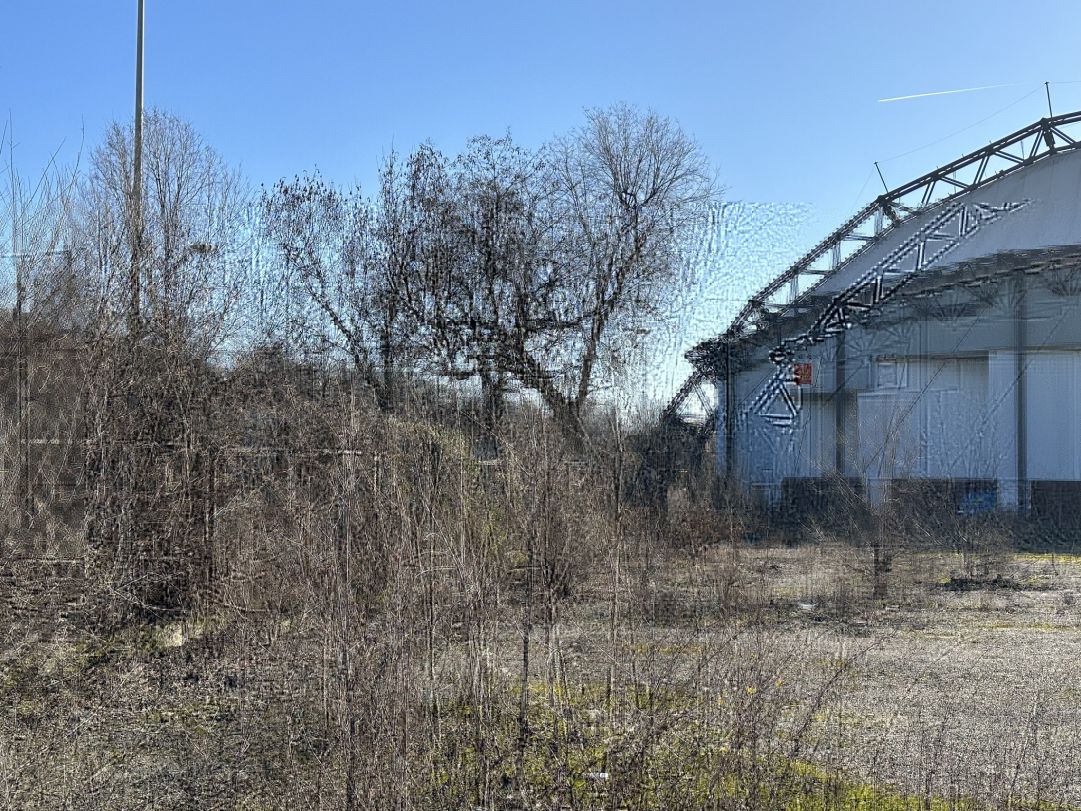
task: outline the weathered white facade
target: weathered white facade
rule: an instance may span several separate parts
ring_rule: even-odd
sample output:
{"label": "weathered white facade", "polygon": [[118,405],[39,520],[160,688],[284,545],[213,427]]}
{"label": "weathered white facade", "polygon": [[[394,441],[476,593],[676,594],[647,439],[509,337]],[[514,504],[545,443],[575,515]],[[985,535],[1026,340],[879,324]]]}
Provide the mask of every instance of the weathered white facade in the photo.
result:
{"label": "weathered white facade", "polygon": [[[1027,508],[1060,498],[1081,480],[1081,152],[1072,141],[1010,171],[912,213],[866,239],[868,244],[759,320],[753,329],[730,335],[709,348],[717,360],[709,369],[717,390],[716,443],[719,470],[747,490],[777,504],[802,483],[842,476],[877,503],[902,483],[922,480],[951,488],[960,508]],[[843,309],[843,326],[827,329],[813,319],[847,293],[878,279],[873,306]],[[949,204],[958,214],[959,229],[938,236],[932,222]],[[780,346],[791,347],[783,358],[776,354]]]}

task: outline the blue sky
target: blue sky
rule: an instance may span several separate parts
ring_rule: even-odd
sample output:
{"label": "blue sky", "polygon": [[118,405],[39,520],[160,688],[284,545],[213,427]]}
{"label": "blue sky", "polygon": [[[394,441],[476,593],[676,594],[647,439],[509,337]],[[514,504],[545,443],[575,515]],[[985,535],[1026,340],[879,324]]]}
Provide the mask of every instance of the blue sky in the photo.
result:
{"label": "blue sky", "polygon": [[[719,298],[739,298],[882,190],[872,163],[877,160],[893,186],[1046,114],[1043,81],[1050,80],[1056,112],[1081,108],[1081,65],[1077,60],[1081,5],[1074,2],[851,2],[651,2],[596,0],[529,2],[367,2],[243,0],[147,0],[146,102],[186,118],[256,185],[318,167],[327,178],[371,186],[380,158],[392,147],[404,152],[425,139],[453,152],[472,134],[505,132],[532,146],[581,122],[584,107],[627,101],[672,116],[695,136],[716,166],[728,200],[754,203],[758,212],[780,211],[768,230],[776,247],[751,251],[750,267],[735,269]],[[58,147],[65,161],[94,145],[110,120],[131,118],[136,0],[23,0],[3,9],[4,45],[0,52],[0,111],[14,123],[17,162],[24,174],[39,168]],[[1010,87],[882,104],[885,97],[996,84]]]}

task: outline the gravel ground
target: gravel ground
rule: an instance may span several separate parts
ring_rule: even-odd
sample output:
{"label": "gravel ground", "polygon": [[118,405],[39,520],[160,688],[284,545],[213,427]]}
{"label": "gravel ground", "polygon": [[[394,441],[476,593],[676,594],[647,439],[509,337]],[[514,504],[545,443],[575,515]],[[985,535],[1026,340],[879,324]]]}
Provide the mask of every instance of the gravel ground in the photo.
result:
{"label": "gravel ground", "polygon": [[[1081,556],[1001,554],[983,562],[977,583],[962,578],[975,565],[954,554],[924,553],[898,556],[890,572],[886,601],[867,601],[869,577],[858,550],[841,546],[745,547],[734,561],[730,549],[707,552],[696,567],[659,562],[650,585],[651,605],[636,606],[647,617],[630,645],[661,652],[651,665],[666,678],[699,667],[699,657],[747,655],[753,645],[731,646],[717,640],[728,634],[732,613],[716,618],[722,592],[766,625],[755,638],[778,658],[778,672],[789,671],[806,682],[804,701],[813,702],[819,686],[840,669],[842,674],[830,701],[815,709],[809,760],[865,784],[886,784],[910,796],[975,799],[992,808],[1011,802],[1023,807],[1081,807],[1081,642],[1081,607],[1074,602],[1081,589]],[[600,619],[604,612],[598,598],[566,611],[562,632],[569,667],[583,680],[603,678],[610,648]],[[694,611],[696,595],[705,608]]]}
{"label": "gravel ground", "polygon": [[895,565],[890,589],[897,601],[861,611],[838,612],[836,596],[859,590],[860,572],[852,564],[851,550],[825,548],[814,550],[769,550],[757,554],[777,567],[767,588],[774,596],[796,592],[795,617],[784,632],[794,645],[805,645],[812,659],[846,658],[844,686],[820,723],[820,760],[869,781],[886,780],[911,794],[976,797],[995,804],[1010,799],[1037,807],[1040,801],[1081,806],[1081,645],[1081,613],[1073,598],[1081,589],[1081,558],[1024,554],[1002,556],[983,577],[985,585],[959,589],[960,558],[947,555],[916,555]]}

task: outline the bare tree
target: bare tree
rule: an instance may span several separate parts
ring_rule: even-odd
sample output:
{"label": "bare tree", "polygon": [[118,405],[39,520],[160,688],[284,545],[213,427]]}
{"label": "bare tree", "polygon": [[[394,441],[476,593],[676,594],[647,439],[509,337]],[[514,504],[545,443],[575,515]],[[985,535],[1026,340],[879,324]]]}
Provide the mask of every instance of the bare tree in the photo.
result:
{"label": "bare tree", "polygon": [[[82,195],[79,260],[97,300],[87,345],[85,413],[87,486],[91,496],[85,532],[108,589],[126,595],[132,606],[151,612],[184,605],[206,584],[213,523],[215,454],[221,442],[214,434],[221,415],[215,404],[220,388],[220,355],[242,331],[250,258],[246,192],[237,174],[183,121],[161,113],[149,113],[144,124],[144,216],[137,234],[132,196],[131,131],[115,125],[95,153]],[[130,274],[132,244],[136,246],[141,279],[138,306],[133,305]]]}
{"label": "bare tree", "polygon": [[538,389],[551,409],[566,424],[579,426],[585,404],[598,385],[599,372],[613,371],[621,355],[637,347],[662,313],[667,295],[687,271],[682,261],[684,244],[715,195],[706,160],[693,140],[671,120],[624,105],[588,111],[586,125],[550,147],[553,181],[558,197],[560,235],[557,273],[563,281],[566,299],[577,317],[578,328],[565,331],[565,339],[547,363],[555,377],[544,374],[541,359],[532,357],[527,347],[519,347],[519,373]]}
{"label": "bare tree", "polygon": [[465,151],[452,161],[427,145],[410,156],[405,173],[395,173],[393,163],[388,164],[383,199],[384,220],[399,223],[392,255],[403,258],[396,266],[401,307],[415,339],[428,355],[427,370],[456,379],[479,381],[489,430],[499,421],[510,373],[504,362],[508,337],[526,333],[537,336],[553,329],[548,302],[552,279],[544,255],[548,248],[544,202],[546,188],[541,181],[543,165],[538,156],[514,144],[509,137],[498,139],[482,137],[471,139]]}
{"label": "bare tree", "polygon": [[[250,235],[246,189],[241,179],[188,123],[166,113],[151,111],[144,122],[144,203],[138,250],[143,273],[141,314],[147,325],[161,337],[167,334],[182,340],[199,340],[206,352],[222,345],[240,325],[250,262]],[[83,196],[84,240],[99,271],[102,297],[115,309],[127,306],[131,244],[137,239],[132,200],[132,136],[130,129],[114,124],[93,154]]]}
{"label": "bare tree", "polygon": [[498,414],[499,395],[511,379],[536,392],[568,432],[581,433],[583,409],[603,377],[640,344],[663,311],[665,297],[686,270],[682,249],[715,196],[706,161],[694,143],[672,121],[624,106],[590,112],[585,127],[533,153],[514,144],[510,138],[475,138],[453,162],[428,146],[411,156],[404,191],[397,196],[420,226],[411,230],[413,267],[401,275],[405,299],[428,349],[441,359],[441,371],[459,378],[479,378],[492,414]]}
{"label": "bare tree", "polygon": [[362,196],[359,189],[340,190],[315,175],[280,182],[262,198],[264,231],[276,252],[286,284],[281,291],[291,297],[290,281],[301,289],[313,307],[305,309],[303,304],[294,310],[290,328],[300,344],[312,349],[329,346],[345,352],[383,406],[392,405],[395,367],[398,363],[395,296],[390,281],[394,258],[389,254],[388,244],[380,239],[380,222],[372,206]]}

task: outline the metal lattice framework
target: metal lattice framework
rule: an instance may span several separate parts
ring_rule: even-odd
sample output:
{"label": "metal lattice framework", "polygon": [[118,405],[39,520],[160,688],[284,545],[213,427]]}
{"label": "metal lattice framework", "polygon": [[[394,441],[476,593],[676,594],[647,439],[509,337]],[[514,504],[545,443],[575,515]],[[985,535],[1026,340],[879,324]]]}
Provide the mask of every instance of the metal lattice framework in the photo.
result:
{"label": "metal lattice framework", "polygon": [[[718,372],[718,358],[730,347],[789,316],[803,316],[813,307],[814,291],[823,282],[914,215],[941,205],[945,211],[953,211],[948,204],[965,194],[1048,157],[1081,147],[1081,110],[1041,120],[886,193],[867,205],[751,298],[722,335],[694,346],[686,355],[695,368],[663,411],[662,422],[685,422],[687,406],[695,392],[702,392]],[[863,278],[846,292],[843,306],[854,310],[884,288],[862,286]],[[712,431],[714,423],[712,410],[706,413],[703,431]],[[923,261],[919,267],[927,267],[931,262]]]}
{"label": "metal lattice framework", "polygon": [[764,417],[775,427],[790,429],[798,416],[799,402],[788,389],[787,383],[792,380],[792,362],[798,353],[848,329],[858,317],[880,306],[926,269],[936,264],[982,228],[1027,205],[1028,200],[997,205],[956,201],[942,207],[934,217],[843,292],[834,298],[809,329],[796,337],[784,340],[769,354],[777,369],[752,401],[751,411]]}

